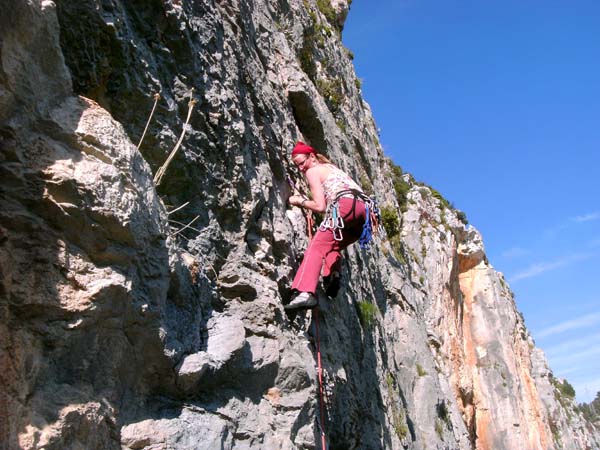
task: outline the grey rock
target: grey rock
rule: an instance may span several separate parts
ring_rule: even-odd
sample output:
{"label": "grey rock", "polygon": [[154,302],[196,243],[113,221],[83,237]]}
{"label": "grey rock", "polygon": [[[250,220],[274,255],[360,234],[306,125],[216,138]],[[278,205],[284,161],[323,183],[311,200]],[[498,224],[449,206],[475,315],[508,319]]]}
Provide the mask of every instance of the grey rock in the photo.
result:
{"label": "grey rock", "polygon": [[231,360],[241,353],[246,344],[244,324],[237,318],[215,315],[209,319],[207,326],[208,337],[206,350],[184,357],[177,370],[178,378],[178,383],[184,391],[189,392],[200,383],[201,385],[203,376],[208,373],[218,377],[218,372]]}

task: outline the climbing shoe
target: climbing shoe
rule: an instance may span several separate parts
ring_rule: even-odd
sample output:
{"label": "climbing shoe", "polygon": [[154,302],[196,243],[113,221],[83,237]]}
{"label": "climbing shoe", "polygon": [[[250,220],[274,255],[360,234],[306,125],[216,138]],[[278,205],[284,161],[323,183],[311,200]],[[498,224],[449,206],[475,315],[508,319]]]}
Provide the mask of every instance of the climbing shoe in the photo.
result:
{"label": "climbing shoe", "polygon": [[326,295],[331,298],[335,298],[340,288],[341,277],[339,272],[336,271],[323,278],[323,285]]}
{"label": "climbing shoe", "polygon": [[312,294],[308,292],[301,292],[289,303],[286,305],[284,305],[284,309],[288,310],[292,309],[305,308],[310,308],[316,305],[317,301],[316,297]]}

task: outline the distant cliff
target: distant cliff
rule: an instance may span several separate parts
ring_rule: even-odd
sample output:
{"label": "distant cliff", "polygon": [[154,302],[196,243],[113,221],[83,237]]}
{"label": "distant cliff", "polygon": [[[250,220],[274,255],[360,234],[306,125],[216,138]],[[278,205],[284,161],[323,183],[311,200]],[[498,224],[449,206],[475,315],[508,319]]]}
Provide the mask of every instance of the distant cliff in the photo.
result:
{"label": "distant cliff", "polygon": [[[309,0],[80,0],[0,0],[0,449],[236,449],[319,449],[322,425],[330,449],[600,449],[600,433],[579,412],[528,333],[505,279],[487,260],[481,236],[440,194],[404,173],[383,155],[373,117],[361,94],[349,52],[339,38],[348,9],[347,1]],[[289,287],[307,242],[302,211],[288,206],[288,174],[300,181],[289,163],[289,150],[299,138],[319,148],[377,197],[384,210],[388,239],[369,249],[349,248],[343,268],[343,287],[335,300],[320,294],[320,309],[286,315]],[[316,314],[318,314],[325,393],[324,424],[320,419],[316,365]],[[167,167],[164,163],[179,141],[181,146]],[[160,181],[154,177],[162,166],[167,169]]]}

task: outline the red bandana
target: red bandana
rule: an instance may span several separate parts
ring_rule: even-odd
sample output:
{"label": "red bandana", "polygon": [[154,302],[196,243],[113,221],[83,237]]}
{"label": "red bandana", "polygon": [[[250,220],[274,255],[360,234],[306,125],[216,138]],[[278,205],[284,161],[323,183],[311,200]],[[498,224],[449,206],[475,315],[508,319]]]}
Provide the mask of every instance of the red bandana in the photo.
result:
{"label": "red bandana", "polygon": [[310,153],[316,154],[316,150],[310,146],[300,141],[298,141],[295,146],[292,152],[292,157],[299,154],[312,154]]}

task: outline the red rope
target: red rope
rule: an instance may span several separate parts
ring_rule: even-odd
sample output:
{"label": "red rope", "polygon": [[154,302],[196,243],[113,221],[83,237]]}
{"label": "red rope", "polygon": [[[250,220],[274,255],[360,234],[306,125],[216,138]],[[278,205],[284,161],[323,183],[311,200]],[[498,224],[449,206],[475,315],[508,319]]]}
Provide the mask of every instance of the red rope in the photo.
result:
{"label": "red rope", "polygon": [[308,210],[306,213],[307,227],[307,233],[310,241],[311,238],[312,240],[313,234],[314,219],[313,216],[312,211]]}
{"label": "red rope", "polygon": [[320,406],[321,430],[321,450],[327,450],[326,443],[325,427],[324,416],[324,395],[322,373],[321,354],[320,350],[319,323],[319,311],[317,307],[314,310],[315,317],[316,333],[316,347],[317,351],[318,373],[319,388]]}

